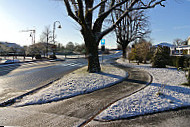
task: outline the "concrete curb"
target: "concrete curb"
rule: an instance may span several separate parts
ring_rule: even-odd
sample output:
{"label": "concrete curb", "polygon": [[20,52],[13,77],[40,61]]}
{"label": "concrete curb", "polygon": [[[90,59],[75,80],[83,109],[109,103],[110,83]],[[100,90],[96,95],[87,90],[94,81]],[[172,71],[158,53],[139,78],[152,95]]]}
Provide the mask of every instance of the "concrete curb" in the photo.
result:
{"label": "concrete curb", "polygon": [[56,79],[48,83],[47,84],[33,89],[28,92],[25,93],[19,96],[15,97],[12,98],[7,100],[0,103],[0,107],[3,107],[10,106],[16,102],[17,100],[21,99],[25,96],[32,94],[39,90],[49,86],[51,84],[56,81],[60,79],[59,77],[58,79]]}

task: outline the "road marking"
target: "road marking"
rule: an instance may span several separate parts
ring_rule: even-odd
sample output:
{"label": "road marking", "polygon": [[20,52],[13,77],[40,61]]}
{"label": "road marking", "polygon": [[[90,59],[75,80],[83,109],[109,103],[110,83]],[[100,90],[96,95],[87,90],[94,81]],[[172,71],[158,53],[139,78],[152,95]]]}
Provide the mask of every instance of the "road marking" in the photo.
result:
{"label": "road marking", "polygon": [[46,67],[53,66],[59,63],[45,62],[40,63],[42,62],[39,63],[27,64],[22,65],[18,65],[18,64],[14,66],[12,66],[0,67],[0,73],[5,73],[11,71],[9,72],[14,71],[24,71],[32,69]]}
{"label": "road marking", "polygon": [[[70,66],[72,67],[77,66],[81,67],[87,64],[85,63],[81,63],[77,61],[73,61],[71,62],[73,63],[68,63],[72,61],[70,61],[66,62],[67,63],[63,62],[65,63],[61,62],[57,62],[53,63],[49,61],[40,61],[38,62],[23,63],[17,64],[12,64],[0,66],[0,75],[4,74],[2,73],[7,73],[8,71],[8,73],[12,71],[16,72],[17,71],[24,71],[33,69],[47,67],[56,65],[60,65],[59,64],[63,66],[64,67]],[[60,64],[61,63],[63,64]]]}
{"label": "road marking", "polygon": [[84,66],[86,64],[80,63],[64,63],[61,65],[65,67],[68,66]]}

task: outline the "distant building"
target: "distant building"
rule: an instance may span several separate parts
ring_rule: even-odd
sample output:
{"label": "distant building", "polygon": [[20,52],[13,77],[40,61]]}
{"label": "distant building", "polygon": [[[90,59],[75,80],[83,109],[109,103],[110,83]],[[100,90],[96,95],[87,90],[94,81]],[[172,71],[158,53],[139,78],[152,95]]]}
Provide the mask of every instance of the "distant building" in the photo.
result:
{"label": "distant building", "polygon": [[0,42],[0,53],[3,54],[3,53],[8,54],[6,53],[11,54],[13,54],[22,52],[23,47],[22,47],[19,45],[15,43],[4,42]]}
{"label": "distant building", "polygon": [[5,42],[0,42],[0,44],[5,45],[7,47],[22,48],[21,46],[15,43]]}
{"label": "distant building", "polygon": [[153,46],[156,48],[159,46],[164,47],[168,47],[170,50],[170,55],[174,54],[175,53],[174,48],[175,50],[175,45],[173,45],[169,43],[164,42],[156,45]]}
{"label": "distant building", "polygon": [[172,55],[190,55],[190,37],[187,37],[189,38],[185,41],[181,43],[183,44],[179,46],[175,46],[172,50],[173,54],[172,52]]}

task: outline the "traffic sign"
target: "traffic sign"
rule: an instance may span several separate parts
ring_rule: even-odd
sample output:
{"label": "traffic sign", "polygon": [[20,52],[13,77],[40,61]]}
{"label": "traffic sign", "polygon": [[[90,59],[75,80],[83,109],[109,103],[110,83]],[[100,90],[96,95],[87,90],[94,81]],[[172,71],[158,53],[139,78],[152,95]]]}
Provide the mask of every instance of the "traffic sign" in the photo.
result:
{"label": "traffic sign", "polygon": [[101,39],[101,45],[105,45],[105,39]]}

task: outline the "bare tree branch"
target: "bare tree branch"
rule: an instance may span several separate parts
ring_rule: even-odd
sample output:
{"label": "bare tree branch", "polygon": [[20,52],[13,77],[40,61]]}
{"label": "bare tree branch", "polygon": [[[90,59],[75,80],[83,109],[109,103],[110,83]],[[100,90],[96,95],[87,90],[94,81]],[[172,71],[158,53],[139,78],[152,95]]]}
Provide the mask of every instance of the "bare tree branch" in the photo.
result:
{"label": "bare tree branch", "polygon": [[82,0],[77,0],[79,9],[78,13],[78,17],[79,17],[83,25],[84,23],[86,26],[86,23],[84,17],[84,13],[83,9],[84,11],[83,4]]}
{"label": "bare tree branch", "polygon": [[92,12],[93,11],[102,5],[104,3],[108,1],[106,0],[101,1],[99,4],[98,4],[92,8],[91,8],[87,11]]}
{"label": "bare tree branch", "polygon": [[[120,2],[114,5],[115,4],[111,4],[110,9],[108,9],[105,13],[105,9],[104,10],[103,12],[103,9],[100,9],[98,18],[96,20],[94,24],[93,31],[100,31],[101,29],[101,27],[100,27],[102,24],[105,18],[115,9],[117,8],[115,7],[118,7],[125,3],[127,1],[129,0],[126,0],[126,1]],[[106,8],[104,7],[102,3],[102,7],[104,8]],[[114,1],[111,3],[116,3]],[[112,28],[111,32],[113,30]],[[107,31],[110,32],[110,30]]]}
{"label": "bare tree branch", "polygon": [[125,11],[115,23],[107,29],[103,31],[99,37],[103,37],[104,36],[113,30],[124,18],[125,17],[126,17],[129,12],[136,10],[148,9],[153,8],[157,5],[159,5],[164,1],[166,0],[161,0],[151,5],[147,6],[139,7],[134,7],[133,9],[133,7],[136,2],[137,1],[139,0],[136,0],[132,2],[128,9],[125,10]]}
{"label": "bare tree branch", "polygon": [[70,4],[68,0],[64,0],[68,14],[71,18],[73,18],[76,22],[80,23],[80,22],[79,18],[75,15],[74,14],[72,11]]}
{"label": "bare tree branch", "polygon": [[69,0],[71,1],[73,6],[75,10],[75,12],[79,12],[78,11],[77,3],[78,4],[75,0]]}

